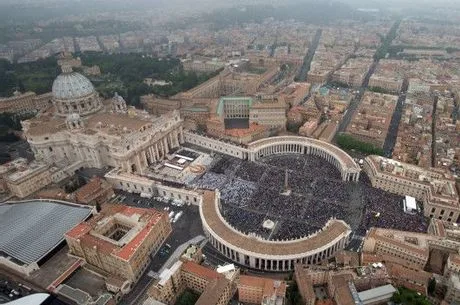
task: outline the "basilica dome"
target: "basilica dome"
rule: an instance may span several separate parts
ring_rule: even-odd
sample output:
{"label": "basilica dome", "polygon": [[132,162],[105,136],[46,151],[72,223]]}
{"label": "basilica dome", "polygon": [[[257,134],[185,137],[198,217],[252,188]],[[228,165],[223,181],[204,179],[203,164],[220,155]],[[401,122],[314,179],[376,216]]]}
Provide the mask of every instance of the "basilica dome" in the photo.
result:
{"label": "basilica dome", "polygon": [[54,98],[61,99],[78,99],[89,95],[95,92],[95,90],[91,82],[84,76],[76,72],[69,73],[62,73],[54,80],[52,88],[52,93]]}
{"label": "basilica dome", "polygon": [[102,104],[96,91],[90,80],[81,74],[72,71],[72,68],[68,66],[62,66],[62,73],[57,77],[53,83],[52,90],[53,103],[56,109],[56,114],[60,116],[67,116],[71,114],[77,114],[81,116],[85,116],[98,111],[102,108]]}

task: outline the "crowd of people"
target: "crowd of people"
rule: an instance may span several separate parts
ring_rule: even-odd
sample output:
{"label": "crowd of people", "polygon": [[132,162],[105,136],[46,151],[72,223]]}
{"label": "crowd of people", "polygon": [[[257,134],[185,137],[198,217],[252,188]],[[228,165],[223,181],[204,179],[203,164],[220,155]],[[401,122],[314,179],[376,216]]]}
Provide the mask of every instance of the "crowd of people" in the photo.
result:
{"label": "crowd of people", "polygon": [[[362,182],[355,183],[342,181],[340,171],[320,157],[300,155],[278,155],[265,158],[256,162],[245,161],[225,156],[215,162],[210,170],[194,182],[195,187],[220,190],[222,202],[222,213],[229,224],[245,234],[253,235],[272,240],[289,240],[303,237],[317,232],[332,218],[342,219],[349,224],[357,234],[362,235],[372,226],[417,231],[426,231],[427,223],[422,214],[410,215],[403,212],[402,197],[372,187],[366,175],[362,175]],[[270,219],[275,225],[273,229],[263,228],[263,222]],[[286,189],[286,170],[288,174],[288,183]]]}
{"label": "crowd of people", "polygon": [[403,212],[403,197],[386,192],[382,190],[366,186],[364,189],[364,206],[365,208],[363,218],[360,226],[357,231],[358,234],[364,235],[367,229],[371,227],[391,228],[393,229],[417,232],[426,232],[429,224],[421,212],[414,215],[407,214]]}

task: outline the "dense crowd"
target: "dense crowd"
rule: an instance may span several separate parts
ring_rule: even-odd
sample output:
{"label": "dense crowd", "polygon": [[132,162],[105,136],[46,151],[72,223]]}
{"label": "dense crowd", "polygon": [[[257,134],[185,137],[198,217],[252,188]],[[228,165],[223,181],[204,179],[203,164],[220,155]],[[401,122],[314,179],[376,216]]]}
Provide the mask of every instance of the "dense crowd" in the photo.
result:
{"label": "dense crowd", "polygon": [[[404,214],[402,207],[402,197],[371,187],[368,178],[363,174],[360,183],[345,182],[341,180],[340,172],[331,164],[319,157],[299,155],[278,155],[268,157],[258,162],[249,162],[225,156],[216,161],[208,172],[192,183],[196,187],[221,190],[222,212],[229,224],[245,234],[254,235],[273,240],[288,240],[303,237],[317,232],[332,218],[344,219],[358,234],[362,235],[372,226],[425,232],[428,224],[421,213],[414,215]],[[261,225],[268,219],[275,223],[274,229],[266,229]],[[285,175],[288,171],[288,188],[292,193],[285,195]]]}
{"label": "dense crowd", "polygon": [[428,224],[425,218],[421,212],[415,215],[409,215],[403,212],[403,208],[402,197],[397,195],[391,194],[381,190],[367,186],[363,187],[365,195],[363,199],[365,208],[363,218],[360,226],[357,231],[358,234],[364,234],[368,228],[373,227],[391,228],[401,230],[417,232],[426,232]]}

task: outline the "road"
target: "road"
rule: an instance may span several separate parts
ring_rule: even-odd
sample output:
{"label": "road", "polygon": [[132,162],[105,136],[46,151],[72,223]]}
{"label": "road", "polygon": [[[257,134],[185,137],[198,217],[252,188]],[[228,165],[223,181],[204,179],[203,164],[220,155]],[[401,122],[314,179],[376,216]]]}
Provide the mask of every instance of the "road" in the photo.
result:
{"label": "road", "polygon": [[393,114],[383,148],[385,158],[386,157],[391,158],[395,144],[396,144],[397,137],[399,126],[403,111],[404,105],[406,98],[406,94],[408,86],[408,81],[404,80],[401,92],[400,92],[396,106]]}
{"label": "road", "polygon": [[159,251],[150,255],[152,259],[145,271],[130,293],[122,298],[119,305],[135,305],[144,294],[148,286],[154,280],[149,274],[150,271],[159,272],[170,256],[184,243],[198,236],[203,234],[201,222],[197,206],[189,206],[185,205],[181,207],[173,206],[169,203],[159,202],[153,199],[142,198],[138,195],[120,191],[116,191],[117,195],[124,197],[123,204],[145,208],[154,208],[162,211],[165,207],[169,207],[169,211],[179,212],[183,210],[183,215],[177,222],[172,224],[173,231],[165,241],[161,249],[165,247],[166,243],[170,245],[169,254]]}
{"label": "road", "polygon": [[348,126],[354,114],[361,102],[366,89],[367,89],[371,75],[373,74],[377,66],[378,62],[379,61],[374,61],[370,67],[363,81],[362,85],[358,90],[358,92],[352,100],[342,120],[339,125],[338,131],[336,135],[340,133],[340,132],[344,132]]}
{"label": "road", "polygon": [[432,123],[431,130],[432,134],[431,153],[431,165],[432,167],[436,167],[436,130],[437,114],[437,110],[438,98],[439,98],[436,94],[434,97],[433,104]]}
{"label": "road", "polygon": [[307,75],[310,69],[311,63],[319,43],[320,37],[321,39],[322,29],[318,29],[316,32],[315,37],[313,38],[311,46],[309,47],[302,66],[297,78],[300,81],[305,81],[307,77]]}
{"label": "road", "polygon": [[[349,124],[353,115],[361,102],[365,91],[368,87],[370,78],[374,72],[377,66],[379,61],[378,56],[372,64],[369,69],[369,70],[364,79],[362,85],[359,89],[359,91],[355,97],[351,102],[349,107],[341,122],[340,122],[338,130],[334,138],[334,143],[338,134],[345,131]],[[395,23],[386,36],[387,37],[393,32],[391,31],[396,31],[400,23]],[[391,44],[391,40],[386,42],[387,44]]]}

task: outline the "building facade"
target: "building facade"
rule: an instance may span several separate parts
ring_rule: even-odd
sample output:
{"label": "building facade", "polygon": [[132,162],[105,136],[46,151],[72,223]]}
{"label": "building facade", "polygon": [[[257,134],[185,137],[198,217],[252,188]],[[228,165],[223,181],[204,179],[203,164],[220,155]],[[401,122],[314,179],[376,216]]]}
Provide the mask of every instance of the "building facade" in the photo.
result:
{"label": "building facade", "polygon": [[245,275],[241,275],[239,280],[238,289],[238,293],[239,301],[245,303],[253,304],[270,305],[281,305],[285,304],[286,287],[286,283],[283,281],[278,281],[266,278]]}
{"label": "building facade", "polygon": [[12,97],[4,98],[0,98],[0,113],[11,113],[16,114],[29,113],[39,111],[48,107],[51,105],[52,95],[49,93],[37,95],[33,92],[29,92],[23,93],[16,92]]}
{"label": "building facade", "polygon": [[162,302],[168,305],[173,305],[178,297],[187,289],[201,295],[195,304],[204,305],[226,305],[230,300],[236,291],[237,285],[239,278],[239,270],[232,268],[227,271],[223,272],[218,269],[214,270],[200,265],[192,261],[177,261],[172,267],[163,271],[159,276],[150,286],[147,293],[151,299]]}
{"label": "building facade", "polygon": [[459,198],[455,184],[455,180],[447,171],[440,169],[426,169],[416,166],[377,156],[369,156],[365,159],[363,168],[370,179],[373,187],[379,188],[395,194],[412,196],[423,203],[424,214],[426,217],[435,218],[449,222],[457,222],[460,215],[460,209]]}
{"label": "building facade", "polygon": [[33,119],[22,122],[24,134],[31,147],[36,159],[51,164],[66,164],[79,163],[78,167],[89,167],[102,168],[108,166],[119,168],[131,173],[142,173],[151,164],[164,158],[169,151],[184,142],[182,122],[179,113],[175,111],[158,118],[133,108],[128,108],[122,97],[117,95],[111,100],[102,102],[90,81],[80,74],[71,71],[69,67],[63,66],[63,72],[53,83],[53,107],[48,111]]}
{"label": "building facade", "polygon": [[114,194],[112,186],[105,180],[97,177],[91,179],[88,183],[75,192],[75,199],[77,203],[91,205],[100,205],[108,201]]}
{"label": "building facade", "polygon": [[149,209],[135,208],[126,206],[110,206],[93,218],[76,226],[65,234],[65,238],[69,247],[70,254],[81,258],[87,263],[127,282],[125,289],[129,289],[129,285],[137,281],[150,262],[150,255],[157,252],[172,230],[167,213]]}
{"label": "building facade", "polygon": [[7,187],[12,195],[20,198],[24,198],[38,191],[48,185],[52,183],[52,176],[49,165],[42,163],[38,162],[34,162],[18,168],[18,170],[12,173],[5,177]]}

